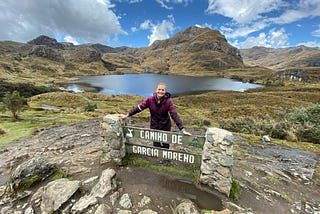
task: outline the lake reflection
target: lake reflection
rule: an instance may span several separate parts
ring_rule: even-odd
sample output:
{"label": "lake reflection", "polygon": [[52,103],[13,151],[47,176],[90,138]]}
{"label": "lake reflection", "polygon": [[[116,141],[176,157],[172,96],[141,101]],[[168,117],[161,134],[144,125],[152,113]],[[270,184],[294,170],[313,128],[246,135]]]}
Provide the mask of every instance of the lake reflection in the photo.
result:
{"label": "lake reflection", "polygon": [[123,75],[115,75],[93,76],[84,76],[78,77],[79,79],[69,84],[67,89],[72,91],[79,92],[90,91],[90,88],[96,88],[99,93],[109,95],[127,94],[145,96],[150,96],[155,90],[156,85],[161,82],[165,83],[167,86],[167,91],[171,93],[174,96],[200,93],[209,91],[226,90],[238,91],[242,92],[248,89],[262,87],[261,85],[246,83],[226,78],[208,77],[201,77],[179,76],[172,75],[150,74],[125,74]]}

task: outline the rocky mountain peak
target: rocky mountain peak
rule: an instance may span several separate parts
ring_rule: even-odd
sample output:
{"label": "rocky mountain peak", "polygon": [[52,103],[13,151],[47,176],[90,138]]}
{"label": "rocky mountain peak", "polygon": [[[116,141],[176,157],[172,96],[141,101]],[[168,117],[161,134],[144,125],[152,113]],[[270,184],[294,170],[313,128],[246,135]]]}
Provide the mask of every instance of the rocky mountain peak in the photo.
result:
{"label": "rocky mountain peak", "polygon": [[45,45],[50,47],[59,48],[63,48],[63,44],[59,43],[56,39],[43,35],[40,36],[28,42],[28,44],[35,45]]}
{"label": "rocky mountain peak", "polygon": [[[239,50],[228,43],[224,35],[223,35],[218,31],[207,28],[203,28],[192,26],[180,32],[179,32],[171,38],[164,40],[154,42],[151,46],[146,49],[147,57],[145,61],[149,61],[146,63],[153,71],[160,72],[167,72],[183,70],[196,71],[201,71],[205,70],[209,71],[226,69],[231,68],[238,68],[243,66],[243,62]],[[159,56],[163,56],[160,60]]]}
{"label": "rocky mountain peak", "polygon": [[226,39],[220,32],[216,30],[212,30],[208,28],[202,28],[194,26],[191,26],[184,30],[177,33],[176,35],[171,38],[164,40],[159,40],[155,41],[152,45],[153,48],[157,48],[162,47],[164,48],[168,46],[181,44],[182,43],[188,43],[196,41],[200,42],[209,42],[220,41],[226,43],[228,43]]}

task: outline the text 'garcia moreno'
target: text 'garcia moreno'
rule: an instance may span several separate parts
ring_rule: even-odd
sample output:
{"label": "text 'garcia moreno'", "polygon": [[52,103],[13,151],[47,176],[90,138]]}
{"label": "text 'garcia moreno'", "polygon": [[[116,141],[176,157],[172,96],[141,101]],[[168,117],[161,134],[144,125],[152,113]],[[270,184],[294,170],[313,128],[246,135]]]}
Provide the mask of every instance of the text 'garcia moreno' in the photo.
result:
{"label": "text 'garcia moreno'", "polygon": [[160,158],[165,159],[173,160],[177,161],[182,162],[193,164],[195,161],[195,156],[192,154],[183,153],[179,152],[166,150],[162,150],[154,148],[147,147],[134,145],[131,145],[132,153],[142,155]]}

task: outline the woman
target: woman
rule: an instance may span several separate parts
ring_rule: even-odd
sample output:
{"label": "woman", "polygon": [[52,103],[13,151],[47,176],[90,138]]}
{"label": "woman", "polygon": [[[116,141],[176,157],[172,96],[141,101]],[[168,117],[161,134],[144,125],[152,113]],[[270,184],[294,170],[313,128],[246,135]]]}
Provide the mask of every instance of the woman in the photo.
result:
{"label": "woman", "polygon": [[[163,83],[159,83],[156,88],[156,93],[142,101],[139,105],[133,108],[127,115],[121,114],[118,116],[123,119],[124,119],[142,111],[148,107],[151,115],[150,128],[160,130],[167,131],[171,131],[171,122],[170,117],[171,117],[181,132],[186,135],[192,135],[184,129],[183,124],[175,108],[171,99],[171,94],[166,91],[166,85]],[[169,144],[154,142],[154,146],[169,148]]]}

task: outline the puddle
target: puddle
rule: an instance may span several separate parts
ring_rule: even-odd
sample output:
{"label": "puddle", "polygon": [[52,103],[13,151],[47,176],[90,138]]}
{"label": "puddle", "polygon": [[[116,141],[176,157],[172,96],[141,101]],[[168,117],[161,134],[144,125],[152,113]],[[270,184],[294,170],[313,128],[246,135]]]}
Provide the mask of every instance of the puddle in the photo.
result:
{"label": "puddle", "polygon": [[222,202],[220,198],[216,195],[205,190],[204,186],[202,188],[195,185],[190,181],[186,180],[178,179],[173,179],[164,177],[162,181],[162,184],[164,188],[168,188],[182,195],[183,197],[191,200],[198,205],[200,209],[217,210],[222,210]]}
{"label": "puddle", "polygon": [[130,166],[123,169],[116,173],[121,182],[121,187],[123,187],[125,192],[129,193],[138,200],[141,195],[145,195],[152,198],[157,204],[160,200],[163,206],[169,206],[174,207],[180,203],[184,199],[189,199],[195,203],[200,209],[204,209],[220,211],[223,210],[222,200],[219,196],[219,193],[205,187],[196,185],[190,180],[158,172],[152,170],[147,168],[143,168],[135,167]]}
{"label": "puddle", "polygon": [[62,106],[55,106],[46,104],[42,104],[39,106],[43,109],[51,110],[54,109],[60,109],[64,110],[68,109],[68,107]]}

